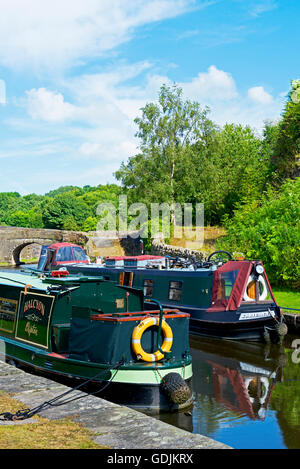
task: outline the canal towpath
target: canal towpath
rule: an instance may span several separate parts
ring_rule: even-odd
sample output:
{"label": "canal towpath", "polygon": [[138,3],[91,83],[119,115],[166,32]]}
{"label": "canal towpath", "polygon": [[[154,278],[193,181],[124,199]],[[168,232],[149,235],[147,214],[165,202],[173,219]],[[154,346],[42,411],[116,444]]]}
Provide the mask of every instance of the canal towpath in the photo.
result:
{"label": "canal towpath", "polygon": [[[77,400],[68,402],[61,406],[49,406],[42,410],[40,415],[51,420],[63,419],[68,417],[93,432],[95,443],[114,449],[230,449],[230,447],[205,436],[191,433],[168,424],[143,413],[127,407],[118,405],[95,396],[86,394],[77,390],[76,394]],[[0,390],[8,393],[31,409],[35,408],[45,402],[49,402],[59,396],[71,390],[67,386],[37,375],[30,374],[6,363],[0,359]],[[0,426],[27,423],[35,421],[33,416],[28,420],[6,421],[0,420]]]}

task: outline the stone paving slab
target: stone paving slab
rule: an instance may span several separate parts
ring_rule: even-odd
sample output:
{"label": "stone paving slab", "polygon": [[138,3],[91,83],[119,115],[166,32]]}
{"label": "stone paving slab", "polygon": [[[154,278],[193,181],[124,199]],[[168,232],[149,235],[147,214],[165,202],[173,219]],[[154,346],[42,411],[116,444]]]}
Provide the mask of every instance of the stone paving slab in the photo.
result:
{"label": "stone paving slab", "polygon": [[[194,434],[163,422],[132,409],[118,405],[92,395],[88,395],[79,391],[74,391],[61,399],[81,398],[58,407],[51,407],[43,410],[39,415],[51,419],[59,419],[70,417],[95,433],[94,439],[98,444],[115,449],[230,449],[230,447],[207,437],[198,434]],[[12,394],[14,398],[26,405],[28,408],[32,409],[70,390],[68,387],[45,378],[30,374],[5,363],[0,360],[0,390]],[[0,425],[7,425],[7,422],[0,421]],[[29,420],[24,420],[23,423],[29,423]]]}

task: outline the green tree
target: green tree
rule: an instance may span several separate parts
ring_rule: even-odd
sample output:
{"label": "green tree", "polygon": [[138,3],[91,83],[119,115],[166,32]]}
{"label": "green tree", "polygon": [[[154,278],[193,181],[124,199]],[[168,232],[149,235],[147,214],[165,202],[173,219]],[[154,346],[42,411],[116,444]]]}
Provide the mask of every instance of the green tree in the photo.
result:
{"label": "green tree", "polygon": [[90,216],[88,217],[87,217],[82,226],[82,229],[84,232],[95,231],[97,230],[98,219],[99,218]]}
{"label": "green tree", "polygon": [[11,226],[23,227],[34,228],[43,228],[43,223],[42,216],[40,211],[36,211],[34,208],[25,212],[20,210],[10,213],[8,217],[7,218],[7,224]]}
{"label": "green tree", "polygon": [[85,203],[77,199],[75,196],[68,193],[63,193],[52,198],[46,198],[43,203],[42,208],[42,215],[44,226],[47,228],[71,230],[81,230],[83,224],[85,220],[90,214],[90,209]]}
{"label": "green tree", "polygon": [[226,221],[227,235],[219,243],[219,248],[227,250],[242,252],[249,258],[260,259],[264,262],[270,279],[274,284],[285,285],[299,289],[300,283],[300,177],[293,180],[287,180],[277,192],[270,187],[258,200],[239,206],[235,212],[233,218]]}
{"label": "green tree", "polygon": [[8,224],[7,221],[7,217],[10,212],[12,205],[13,207],[16,203],[21,197],[20,193],[14,192],[3,192],[1,193],[0,194],[0,224]]}
{"label": "green tree", "polygon": [[299,176],[300,164],[300,80],[293,80],[291,83],[291,88],[281,121],[279,122],[278,133],[276,140],[276,146],[272,156],[272,160],[273,168],[276,172],[280,181],[287,177]]}
{"label": "green tree", "polygon": [[45,196],[50,197],[54,197],[58,195],[68,193],[66,192],[71,192],[77,194],[81,194],[85,191],[84,190],[77,186],[60,186],[59,188],[52,190],[45,194]]}
{"label": "green tree", "polygon": [[205,205],[206,222],[213,224],[219,224],[225,215],[231,217],[237,204],[247,201],[256,200],[264,190],[266,182],[269,176],[269,155],[263,148],[262,140],[256,136],[250,128],[232,124],[226,124],[224,128],[214,134],[214,138],[206,153],[201,152],[202,156],[199,160],[197,171],[197,184],[196,199],[201,200]]}
{"label": "green tree", "polygon": [[135,201],[150,203],[151,202],[166,202],[171,204],[175,202],[184,202],[187,197],[183,196],[182,185],[182,177],[188,179],[187,169],[189,165],[189,159],[196,156],[192,150],[196,142],[204,142],[209,139],[215,128],[213,124],[207,117],[208,109],[202,110],[199,103],[183,100],[182,91],[177,85],[171,87],[163,85],[160,90],[158,104],[152,103],[147,104],[142,110],[142,117],[134,119],[138,129],[136,136],[140,138],[140,153],[130,158],[127,164],[123,162],[120,169],[115,174],[116,178],[121,181],[123,187],[129,192],[129,196]]}

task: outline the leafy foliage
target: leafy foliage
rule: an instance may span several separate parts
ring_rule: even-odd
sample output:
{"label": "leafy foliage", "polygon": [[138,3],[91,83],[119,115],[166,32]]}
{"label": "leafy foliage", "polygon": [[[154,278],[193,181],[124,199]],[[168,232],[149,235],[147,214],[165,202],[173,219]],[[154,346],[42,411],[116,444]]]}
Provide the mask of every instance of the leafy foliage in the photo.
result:
{"label": "leafy foliage", "polygon": [[240,125],[226,124],[223,129],[215,134],[213,142],[210,145],[209,152],[203,153],[198,163],[198,172],[197,183],[195,194],[195,200],[201,200],[205,205],[205,212],[206,222],[212,224],[219,224],[224,216],[232,216],[236,204],[244,200],[255,200],[261,192],[266,182],[269,172],[269,166],[268,155],[264,150],[264,146],[262,141],[254,135],[253,131],[248,127],[244,127]]}
{"label": "leafy foliage", "polygon": [[275,284],[283,284],[292,285],[296,288],[300,288],[300,178],[293,180],[287,180],[278,192],[271,188],[266,191],[260,200],[245,204],[236,210],[232,219],[227,218],[225,225],[227,229],[227,235],[219,243],[219,248],[242,252],[249,258],[258,258],[263,260],[271,281]]}
{"label": "leafy foliage", "polygon": [[94,187],[86,186],[82,188],[74,186],[64,186],[50,192],[43,196],[32,194],[22,197],[17,193],[0,193],[0,224],[5,225],[35,228],[48,228],[68,230],[75,230],[92,231],[96,229],[99,218],[96,214],[98,204],[104,202],[114,203],[117,207],[118,197],[121,192],[121,188],[116,185],[112,184],[108,185]]}
{"label": "leafy foliage", "polygon": [[284,178],[287,177],[299,176],[300,164],[300,80],[293,80],[291,84],[291,89],[288,96],[288,100],[285,107],[282,118],[278,125],[278,130],[277,137],[275,141],[276,144],[274,150],[271,161],[272,161],[273,169],[277,174],[280,181]]}
{"label": "leafy foliage", "polygon": [[131,200],[147,203],[154,202],[162,203],[185,202],[187,198],[187,193],[191,192],[195,180],[189,172],[192,167],[197,164],[198,158],[197,152],[193,151],[193,146],[198,142],[198,148],[206,143],[214,132],[215,126],[207,117],[208,109],[202,110],[198,102],[183,101],[182,90],[176,86],[168,87],[164,85],[160,91],[158,104],[152,103],[147,104],[142,110],[142,117],[135,119],[138,129],[136,136],[140,138],[141,143],[140,148],[141,152],[137,155],[130,158],[128,164],[122,164],[120,169],[116,173],[116,178],[121,181]]}
{"label": "leafy foliage", "polygon": [[209,224],[219,224],[225,214],[232,215],[235,205],[245,198],[255,199],[264,186],[269,174],[269,151],[260,138],[256,137],[250,128],[232,124],[220,129],[208,118],[208,109],[201,110],[200,104],[182,100],[182,90],[175,86],[171,88],[162,86],[159,98],[159,104],[150,103],[144,107],[142,117],[135,120],[138,127],[137,135],[141,140],[140,153],[130,158],[127,164],[123,162],[116,176],[131,199],[138,202],[179,203],[195,203],[200,202],[205,204],[205,221]]}

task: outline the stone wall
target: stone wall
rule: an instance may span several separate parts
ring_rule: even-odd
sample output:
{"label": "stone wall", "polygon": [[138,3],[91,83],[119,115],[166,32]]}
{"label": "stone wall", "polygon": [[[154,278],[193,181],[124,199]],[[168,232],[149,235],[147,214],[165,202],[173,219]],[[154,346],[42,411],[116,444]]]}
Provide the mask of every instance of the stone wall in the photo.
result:
{"label": "stone wall", "polygon": [[152,249],[151,253],[154,255],[162,255],[166,256],[167,255],[171,257],[189,258],[194,256],[196,260],[203,261],[208,255],[208,253],[195,250],[188,249],[177,246],[169,245],[164,243],[160,240],[153,240],[152,245]]}
{"label": "stone wall", "polygon": [[92,260],[97,257],[120,256],[129,255],[137,255],[141,254],[141,242],[140,233],[138,232],[133,233],[121,232],[117,234],[106,231],[102,232],[88,232],[89,239],[85,246],[85,249],[87,253]]}

